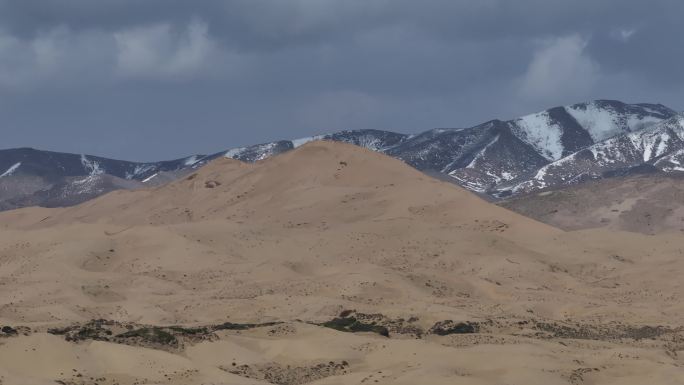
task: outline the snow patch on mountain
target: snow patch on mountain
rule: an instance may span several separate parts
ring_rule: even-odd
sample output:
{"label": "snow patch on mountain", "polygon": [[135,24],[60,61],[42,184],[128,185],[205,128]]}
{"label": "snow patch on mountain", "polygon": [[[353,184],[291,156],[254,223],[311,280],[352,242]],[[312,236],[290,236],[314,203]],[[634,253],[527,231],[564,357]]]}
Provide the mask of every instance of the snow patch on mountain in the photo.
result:
{"label": "snow patch on mountain", "polygon": [[154,173],[154,174],[148,177],[143,180],[142,179],[142,183],[146,183],[158,176],[158,173]]}
{"label": "snow patch on mountain", "polygon": [[359,145],[365,148],[375,151],[383,151],[385,148],[384,143],[379,139],[373,136],[369,135],[363,135],[358,138]]}
{"label": "snow patch on mountain", "polygon": [[615,113],[604,108],[599,107],[593,102],[588,104],[576,105],[564,108],[590,135],[594,142],[598,142],[623,132],[619,124],[618,117]]}
{"label": "snow patch on mountain", "polygon": [[316,136],[312,136],[303,138],[295,139],[291,141],[293,145],[294,148],[297,148],[307,143],[312,141],[321,140],[325,138],[325,135],[318,135]]}
{"label": "snow patch on mountain", "polygon": [[87,191],[85,190],[89,188],[89,186],[95,185],[96,182],[98,178],[98,175],[102,175],[100,174],[91,174],[81,179],[77,179],[72,182],[72,186],[77,188],[79,187],[83,189],[82,191]]}
{"label": "snow patch on mountain", "polygon": [[670,144],[677,142],[684,142],[684,117],[680,116],[646,130],[633,133],[627,136],[634,148],[643,153],[643,161],[647,162],[660,157],[671,151]]}
{"label": "snow patch on mountain", "polygon": [[262,154],[255,159],[257,160],[263,160],[274,155],[274,149],[276,148],[277,144],[278,143],[269,143],[258,147],[258,152],[259,150]]}
{"label": "snow patch on mountain", "polygon": [[140,165],[136,165],[132,172],[126,172],[125,175],[125,179],[130,180],[138,178],[142,175],[143,175],[156,168],[155,165],[151,164],[138,164]]}
{"label": "snow patch on mountain", "polygon": [[20,167],[22,163],[21,162],[17,162],[19,163],[16,163],[7,169],[4,173],[0,175],[0,178],[10,176]]}
{"label": "snow patch on mountain", "polygon": [[[604,105],[600,105],[596,102],[580,104],[565,107],[566,112],[572,116],[584,129],[588,131],[593,141],[598,142],[628,132],[632,132],[644,129],[663,120],[663,111],[658,111],[652,108],[645,106],[640,106],[638,111],[619,112],[613,107]],[[626,106],[630,109],[634,106]]]}
{"label": "snow patch on mountain", "polygon": [[277,154],[278,142],[271,142],[252,146],[248,147],[243,147],[231,149],[225,152],[224,156],[228,158],[239,159],[239,160],[248,153],[253,155],[250,159],[250,161],[258,161],[263,160]]}
{"label": "snow patch on mountain", "polygon": [[81,157],[81,163],[86,171],[88,171],[90,175],[91,176],[103,174],[105,173],[105,170],[101,168],[100,164],[96,161],[88,159],[86,155],[82,154]]}
{"label": "snow patch on mountain", "polygon": [[643,117],[632,115],[627,120],[627,124],[631,131],[636,131],[644,129],[649,127],[662,121],[662,119],[652,116],[643,116]]}
{"label": "snow patch on mountain", "polygon": [[684,149],[681,149],[672,153],[662,157],[656,161],[654,165],[659,168],[666,172],[671,172],[675,171],[679,172],[684,171]]}
{"label": "snow patch on mountain", "polygon": [[226,158],[235,158],[245,151],[247,149],[244,147],[240,147],[238,148],[234,148],[227,151],[226,152],[224,155]]}
{"label": "snow patch on mountain", "polygon": [[448,175],[457,181],[459,185],[471,191],[481,193],[485,193],[487,189],[481,184],[466,178],[463,178],[453,173]]}
{"label": "snow patch on mountain", "polygon": [[183,165],[188,167],[194,165],[198,160],[198,156],[196,155],[194,155],[189,157],[184,160]]}
{"label": "snow patch on mountain", "polygon": [[561,139],[563,132],[561,127],[550,119],[547,111],[539,113],[525,116],[514,121],[512,129],[514,133],[517,137],[531,145],[544,157],[550,160],[556,160],[561,158],[563,153],[564,148]]}
{"label": "snow patch on mountain", "polygon": [[[486,150],[488,149],[498,141],[500,137],[500,135],[496,135],[490,142],[485,145],[485,146],[473,159],[465,168],[475,168],[478,161],[482,159],[485,155],[486,154]],[[448,166],[447,167],[451,166],[451,164]]]}

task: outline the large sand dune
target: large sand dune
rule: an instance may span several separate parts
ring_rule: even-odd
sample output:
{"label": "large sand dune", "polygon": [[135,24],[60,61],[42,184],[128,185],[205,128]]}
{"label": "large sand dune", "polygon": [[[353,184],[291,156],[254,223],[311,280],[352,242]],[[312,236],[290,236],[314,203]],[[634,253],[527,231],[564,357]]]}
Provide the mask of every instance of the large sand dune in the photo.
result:
{"label": "large sand dune", "polygon": [[[434,180],[394,159],[353,146],[338,143],[314,142],[282,155],[250,165],[222,158],[183,179],[152,190],[115,192],[66,210],[32,208],[0,213],[0,324],[12,327],[0,335],[0,385],[11,384],[223,384],[279,383],[284,384],[601,384],[683,383],[684,336],[681,276],[684,272],[684,240],[678,235],[650,236],[604,230],[565,232],[497,207],[451,184]],[[369,331],[348,333],[352,317]],[[320,325],[341,315],[334,324]]]}

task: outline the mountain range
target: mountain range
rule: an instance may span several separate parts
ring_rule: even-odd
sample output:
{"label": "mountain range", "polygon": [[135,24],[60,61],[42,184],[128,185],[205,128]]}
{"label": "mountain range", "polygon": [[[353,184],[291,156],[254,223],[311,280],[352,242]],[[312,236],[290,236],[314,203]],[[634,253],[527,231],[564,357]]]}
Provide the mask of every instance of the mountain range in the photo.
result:
{"label": "mountain range", "polygon": [[615,176],[657,172],[676,173],[684,171],[684,116],[661,104],[628,104],[618,101],[599,100],[554,108],[507,121],[494,120],[468,128],[439,128],[413,135],[381,130],[362,130],[344,131],[292,140],[284,140],[231,149],[207,155],[196,154],[175,160],[143,163],[109,159],[90,155],[58,153],[27,148],[0,150],[0,210],[35,205],[50,207],[74,205],[116,189],[132,189],[163,184],[187,174],[216,158],[226,157],[248,162],[256,162],[293,149],[313,140],[326,140],[350,143],[397,158],[419,170],[432,174],[442,174],[446,179],[492,199],[499,199],[539,190]]}

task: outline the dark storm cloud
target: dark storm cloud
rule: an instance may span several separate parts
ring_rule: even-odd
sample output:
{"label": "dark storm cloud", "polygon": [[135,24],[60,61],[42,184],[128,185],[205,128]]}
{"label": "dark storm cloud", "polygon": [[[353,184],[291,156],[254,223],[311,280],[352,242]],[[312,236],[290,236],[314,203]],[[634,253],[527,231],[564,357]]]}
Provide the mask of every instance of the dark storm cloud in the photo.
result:
{"label": "dark storm cloud", "polygon": [[493,118],[508,118],[559,104],[601,98],[664,103],[680,110],[684,76],[677,66],[684,56],[678,17],[684,9],[680,1],[582,0],[287,0],[205,0],[0,0],[0,113],[2,117],[3,147],[22,145],[140,159],[153,159],[210,151],[262,141],[306,135],[347,128],[370,128],[416,131],[437,127],[470,125]]}

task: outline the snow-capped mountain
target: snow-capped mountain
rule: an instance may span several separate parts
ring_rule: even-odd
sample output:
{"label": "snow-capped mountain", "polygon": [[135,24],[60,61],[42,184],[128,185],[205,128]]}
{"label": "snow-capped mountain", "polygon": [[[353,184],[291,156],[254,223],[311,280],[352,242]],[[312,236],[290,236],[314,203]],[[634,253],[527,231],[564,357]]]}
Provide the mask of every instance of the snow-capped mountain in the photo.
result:
{"label": "snow-capped mountain", "polygon": [[161,174],[178,172],[193,167],[198,167],[213,157],[197,155],[170,161],[143,163],[109,159],[90,155],[62,153],[24,148],[18,149],[0,150],[0,209],[4,209],[34,205],[50,206],[71,205],[90,199],[116,189],[124,188],[128,189],[144,186],[143,181],[147,182]]}
{"label": "snow-capped mountain", "polygon": [[188,173],[215,158],[224,156],[248,162],[255,162],[293,149],[313,140],[332,140],[354,144],[395,157],[420,170],[434,174],[441,173],[448,179],[471,190],[499,198],[528,191],[626,173],[648,170],[667,172],[684,172],[684,151],[681,116],[667,107],[657,104],[626,104],[618,101],[600,100],[556,108],[506,121],[494,120],[473,127],[435,129],[412,135],[380,130],[343,131],[292,140],[284,140],[231,149],[209,155],[194,155],[170,161],[144,163],[110,159],[87,155],[58,153],[24,148],[20,149],[0,150],[0,204],[0,209],[32,204],[55,206],[73,204],[116,189],[163,184]]}
{"label": "snow-capped mountain", "polygon": [[[130,190],[144,187],[144,183],[134,180],[128,180],[105,174],[98,174],[84,177],[67,177],[61,178],[58,182],[51,184],[40,184],[40,188],[29,189],[22,194],[17,194],[0,201],[0,210],[7,210],[29,206],[58,207],[75,205],[89,200],[115,190],[126,189]],[[9,182],[15,185],[22,185],[22,179],[14,179]],[[0,181],[0,186],[2,186],[2,181]]]}
{"label": "snow-capped mountain", "polygon": [[[479,192],[501,194],[501,185],[509,185],[511,181],[529,177],[541,168],[595,144],[621,134],[637,132],[676,115],[675,111],[661,105],[643,104],[626,104],[615,101],[595,101],[595,102],[555,108],[509,121],[500,123],[499,134],[477,152],[472,161],[465,166],[444,170],[460,184],[472,190]],[[478,130],[477,126],[469,130]]]}
{"label": "snow-capped mountain", "polygon": [[192,166],[205,160],[205,156],[199,155],[168,161],[145,163],[109,159],[96,156],[77,154],[72,154],[38,150],[30,148],[20,148],[16,149],[0,150],[0,178],[15,175],[24,175],[39,176],[49,180],[68,177],[106,174],[129,180],[142,180],[157,172],[177,170]]}
{"label": "snow-capped mountain", "polygon": [[585,103],[564,107],[556,107],[543,112],[522,117],[510,122],[517,137],[532,145],[542,156],[553,161],[557,160],[590,145],[623,133],[637,131],[673,116],[676,112],[661,105],[641,104],[626,104],[616,101],[599,100],[591,103]]}
{"label": "snow-capped mountain", "polygon": [[311,141],[318,140],[328,140],[344,142],[367,148],[374,151],[386,152],[395,147],[407,139],[408,135],[386,131],[374,130],[356,130],[352,131],[341,131],[330,134],[321,135],[291,140],[284,140],[245,147],[241,147],[228,150],[223,154],[227,157],[247,162],[255,162],[291,150]]}
{"label": "snow-capped mountain", "polygon": [[502,195],[517,194],[559,185],[576,183],[585,180],[645,171],[680,172],[684,171],[684,115],[676,115],[671,118],[639,131],[626,133],[607,139],[546,165],[535,172],[532,176],[521,181],[500,185],[495,194]]}
{"label": "snow-capped mountain", "polygon": [[228,151],[226,156],[245,161],[260,160],[296,147],[309,140],[318,139],[342,141],[355,144],[399,158],[419,170],[447,174],[457,183],[476,192],[498,195],[513,193],[510,188],[504,192],[499,188],[532,176],[543,167],[588,147],[620,134],[637,132],[676,115],[675,111],[659,104],[627,104],[617,101],[600,100],[594,102],[554,108],[508,121],[495,120],[469,128],[434,129],[415,135],[407,135],[384,131],[370,130],[348,131],[291,141],[283,141],[257,145]]}

